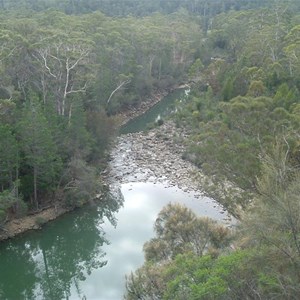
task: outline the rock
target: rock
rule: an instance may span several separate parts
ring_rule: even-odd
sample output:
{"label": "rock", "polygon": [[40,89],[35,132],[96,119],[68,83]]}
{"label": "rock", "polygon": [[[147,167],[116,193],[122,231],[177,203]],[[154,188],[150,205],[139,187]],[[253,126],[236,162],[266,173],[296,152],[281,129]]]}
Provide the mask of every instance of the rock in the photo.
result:
{"label": "rock", "polygon": [[182,135],[172,123],[165,122],[161,127],[152,130],[146,133],[139,133],[129,134],[118,139],[118,143],[111,154],[112,160],[110,163],[110,175],[107,180],[114,180],[118,182],[143,181],[150,180],[156,182],[163,182],[173,186],[176,185],[188,190],[192,189],[197,191],[199,188],[197,182],[197,177],[199,173],[198,169],[188,162],[182,159],[183,148],[182,145],[178,145],[178,139],[175,143],[173,140],[173,134]]}

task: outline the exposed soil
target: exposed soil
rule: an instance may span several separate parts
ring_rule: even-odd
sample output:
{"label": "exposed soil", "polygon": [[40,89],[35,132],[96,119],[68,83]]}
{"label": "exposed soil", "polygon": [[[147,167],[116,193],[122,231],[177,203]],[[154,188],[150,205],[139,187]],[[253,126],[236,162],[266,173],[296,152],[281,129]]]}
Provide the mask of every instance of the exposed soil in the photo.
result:
{"label": "exposed soil", "polygon": [[23,233],[29,230],[40,229],[42,225],[50,221],[55,219],[59,216],[64,214],[70,210],[70,209],[54,206],[56,207],[51,207],[34,214],[23,217],[22,218],[14,219],[6,223],[4,227],[0,231],[0,241],[5,239],[12,238],[19,234]]}

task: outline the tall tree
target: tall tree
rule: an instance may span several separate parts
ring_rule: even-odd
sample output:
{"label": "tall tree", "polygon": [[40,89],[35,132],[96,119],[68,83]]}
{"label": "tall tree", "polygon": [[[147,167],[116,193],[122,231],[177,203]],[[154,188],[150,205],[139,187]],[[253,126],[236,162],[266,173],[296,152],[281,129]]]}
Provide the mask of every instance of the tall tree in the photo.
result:
{"label": "tall tree", "polygon": [[40,84],[43,95],[44,102],[46,102],[49,94],[55,96],[55,107],[58,114],[62,116],[71,114],[73,106],[72,103],[72,96],[79,93],[83,94],[86,92],[89,80],[93,72],[88,66],[92,64],[91,57],[92,41],[86,38],[79,32],[71,34],[68,30],[51,30],[42,30],[36,34],[40,37],[34,46],[34,50],[33,56],[40,66]]}
{"label": "tall tree", "polygon": [[18,132],[20,140],[20,147],[22,152],[23,152],[25,163],[28,167],[30,171],[32,179],[33,202],[37,210],[39,207],[38,192],[46,185],[49,190],[50,186],[54,187],[61,165],[60,159],[58,156],[56,146],[53,141],[51,132],[48,127],[48,123],[44,115],[43,115],[41,107],[35,98],[33,96],[30,101],[27,102],[22,112],[22,117],[18,125]]}

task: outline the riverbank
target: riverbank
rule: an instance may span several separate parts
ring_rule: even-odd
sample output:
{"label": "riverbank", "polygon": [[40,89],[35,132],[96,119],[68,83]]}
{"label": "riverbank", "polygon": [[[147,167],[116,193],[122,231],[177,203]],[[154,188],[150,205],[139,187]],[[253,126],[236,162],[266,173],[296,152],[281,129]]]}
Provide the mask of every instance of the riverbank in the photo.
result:
{"label": "riverbank", "polygon": [[[175,186],[186,192],[193,192],[196,198],[200,198],[204,195],[201,184],[203,176],[200,170],[190,162],[182,158],[185,148],[184,142],[186,135],[182,130],[178,129],[172,121],[168,121],[161,126],[146,132],[133,133],[119,136],[117,143],[111,153],[112,159],[106,172],[107,178],[109,184],[125,184],[135,182],[142,182],[163,183],[166,188]],[[230,217],[224,221],[231,223]],[[216,206],[220,205],[216,201]]]}
{"label": "riverbank", "polygon": [[[7,239],[12,238],[27,231],[32,230],[40,229],[42,225],[59,217],[64,214],[73,210],[72,208],[67,208],[56,205],[52,206],[33,214],[28,215],[20,218],[14,219],[7,221],[4,225],[0,227],[0,242]],[[130,120],[136,117],[145,113],[146,111],[159,102],[169,93],[179,87],[175,86],[167,90],[157,90],[137,107],[131,108],[118,116],[120,125],[121,126],[128,122]]]}
{"label": "riverbank", "polygon": [[50,221],[55,219],[64,214],[72,210],[67,208],[54,206],[55,207],[50,207],[41,211],[37,213],[8,221],[0,230],[0,241],[12,238],[27,231],[32,230],[41,229],[42,225]]}

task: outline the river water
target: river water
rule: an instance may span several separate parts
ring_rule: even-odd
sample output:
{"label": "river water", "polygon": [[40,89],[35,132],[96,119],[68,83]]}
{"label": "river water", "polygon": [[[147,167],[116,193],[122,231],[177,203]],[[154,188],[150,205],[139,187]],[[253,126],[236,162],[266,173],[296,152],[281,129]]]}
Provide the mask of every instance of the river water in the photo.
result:
{"label": "river water", "polygon": [[177,89],[170,93],[170,94],[163,98],[163,100],[159,102],[148,110],[147,112],[129,121],[126,125],[121,128],[121,134],[125,134],[130,133],[146,130],[148,126],[152,124],[160,118],[163,119],[166,117],[174,110],[176,101],[182,99],[186,96],[186,90],[182,89]]}
{"label": "river water", "polygon": [[[61,217],[45,226],[42,230],[29,232],[12,240],[0,244],[0,299],[16,300],[21,299],[66,299],[115,300],[122,299],[125,289],[125,275],[133,271],[143,263],[142,245],[153,236],[153,224],[158,213],[168,202],[177,202],[186,205],[202,216],[207,216],[225,223],[229,216],[213,199],[202,197],[191,191],[184,191],[175,186],[171,186],[157,181],[140,182],[136,180],[132,182],[120,183],[116,182],[111,184],[110,190],[99,205],[90,205]],[[119,164],[122,157],[115,158]],[[174,98],[180,95],[175,93]]]}

